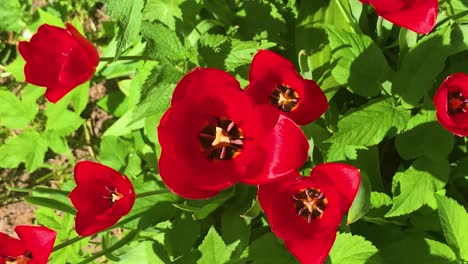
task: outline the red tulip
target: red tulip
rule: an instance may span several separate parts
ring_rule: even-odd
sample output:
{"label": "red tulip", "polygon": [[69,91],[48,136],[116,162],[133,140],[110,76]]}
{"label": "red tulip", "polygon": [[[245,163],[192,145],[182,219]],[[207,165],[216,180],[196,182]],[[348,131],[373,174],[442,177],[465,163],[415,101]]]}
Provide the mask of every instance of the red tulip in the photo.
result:
{"label": "red tulip", "polygon": [[40,226],[18,226],[14,229],[20,239],[18,239],[11,237],[6,234],[0,232],[0,264],[11,263],[26,264],[24,263],[35,264],[46,264],[50,254],[51,254],[56,237],[56,232],[48,228]]}
{"label": "red tulip", "polygon": [[438,0],[359,0],[365,4],[370,4],[378,15],[391,22],[402,27],[406,28],[421,34],[426,34],[432,31],[436,23],[438,11]]}
{"label": "red tulip", "polygon": [[77,185],[70,194],[71,201],[78,211],[75,220],[75,228],[77,233],[82,236],[88,236],[94,234],[114,225],[123,216],[129,213],[135,201],[135,193],[132,185],[128,178],[113,169],[98,163],[87,161],[83,161],[76,164],[74,171],[74,177]]}
{"label": "red tulip", "polygon": [[246,92],[253,97],[256,102],[260,104],[271,104],[279,109],[287,116],[300,125],[305,125],[319,118],[328,108],[328,103],[324,93],[314,81],[305,79],[297,72],[294,65],[285,58],[269,50],[260,50],[254,57],[250,68],[249,77],[250,85],[246,88]]}
{"label": "red tulip", "polygon": [[454,134],[460,136],[468,136],[468,75],[464,73],[457,73],[448,77],[439,87],[434,97],[434,102],[437,114],[437,118],[441,125]]}
{"label": "red tulip", "polygon": [[240,88],[239,84],[233,77],[221,70],[197,68],[185,76],[175,88],[171,106],[162,118],[158,130],[159,141],[163,150],[159,162],[160,175],[168,187],[175,193],[181,196],[194,199],[208,198],[240,181],[247,184],[257,184],[269,182],[298,169],[307,159],[308,142],[297,125],[270,105],[258,105]]}
{"label": "red tulip", "polygon": [[310,177],[303,177],[296,172],[273,183],[258,186],[258,197],[260,204],[268,219],[272,232],[285,241],[285,245],[292,254],[304,264],[321,264],[327,256],[335,240],[337,228],[343,216],[349,209],[359,188],[360,180],[359,170],[350,165],[338,163],[327,163],[316,166],[312,171]]}
{"label": "red tulip", "polygon": [[25,41],[20,42],[18,48],[21,55],[27,61],[24,70],[26,81],[34,85],[47,87],[45,96],[51,102],[56,102],[64,96],[74,88],[90,79],[94,73],[95,69],[99,62],[99,56],[95,47],[70,24],[66,23],[66,29],[45,24],[39,27],[37,33],[33,36],[29,42]]}

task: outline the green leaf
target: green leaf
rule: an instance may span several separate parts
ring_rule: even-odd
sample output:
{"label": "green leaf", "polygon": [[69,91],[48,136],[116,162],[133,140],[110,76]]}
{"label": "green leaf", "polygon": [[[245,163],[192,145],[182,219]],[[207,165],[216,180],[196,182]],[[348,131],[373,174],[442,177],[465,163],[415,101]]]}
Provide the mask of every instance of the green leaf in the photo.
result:
{"label": "green leaf", "polygon": [[435,196],[437,203],[438,210],[441,223],[445,238],[450,246],[455,252],[459,259],[463,259],[464,261],[468,261],[468,214],[464,207],[459,204],[454,200],[450,198],[436,194]]}
{"label": "green leaf", "polygon": [[185,215],[187,214],[182,214],[180,218],[176,218],[173,222],[172,228],[167,231],[165,237],[165,244],[167,249],[171,256],[176,257],[181,256],[189,252],[193,248],[195,241],[199,238],[200,234],[200,224],[196,221]]}
{"label": "green leaf", "polygon": [[144,6],[144,0],[106,0],[107,8],[107,12],[117,23],[119,30],[117,37],[118,41],[116,53],[116,58],[118,58],[122,52],[122,50],[131,44],[135,43],[139,39],[139,35],[141,27],[142,17],[142,10]]}
{"label": "green leaf", "polygon": [[130,248],[125,248],[125,253],[119,256],[120,260],[115,263],[125,264],[140,263],[145,263],[164,264],[165,262],[159,258],[154,249],[155,242],[150,240],[146,240],[136,244]]}
{"label": "green leaf", "polygon": [[155,23],[143,22],[141,31],[143,36],[148,42],[147,47],[147,52],[150,58],[154,58],[163,62],[176,62],[183,61],[190,57],[190,56],[178,37],[176,32],[159,23]]}
{"label": "green leaf", "polygon": [[255,199],[252,203],[252,205],[246,212],[241,215],[239,215],[243,218],[250,220],[255,218],[259,216],[262,212],[262,210],[258,201],[258,199]]}
{"label": "green leaf", "polygon": [[247,248],[243,254],[243,256],[246,255],[247,259],[253,261],[253,264],[260,264],[283,263],[298,263],[295,259],[291,253],[290,254],[280,241],[273,233],[269,232],[252,242],[250,246]]}
{"label": "green leaf", "polygon": [[230,52],[225,61],[225,66],[227,71],[235,71],[235,69],[241,66],[250,64],[255,53],[260,49],[267,49],[275,46],[277,44],[263,40],[259,42],[255,41],[243,41],[235,39],[232,39],[231,46],[232,44],[232,48]]}
{"label": "green leaf", "polygon": [[[441,126],[437,120],[435,111],[424,111],[410,119],[404,132],[396,137],[395,144],[397,151],[401,157],[407,160],[413,159],[424,156],[435,159],[440,159],[445,157],[452,151],[454,144],[454,135]],[[437,141],[433,139],[437,137]]]}
{"label": "green leaf", "polygon": [[338,131],[330,137],[326,142],[332,142],[327,158],[328,161],[335,160],[344,160],[346,157],[346,151],[354,150],[360,147],[376,145],[382,141],[389,133],[393,134],[404,129],[411,115],[399,106],[393,106],[391,97],[386,99],[373,100],[351,113],[342,118],[338,123]]}
{"label": "green leaf", "polygon": [[[394,190],[393,191],[394,195],[392,209],[384,216],[388,217],[392,217],[411,213],[432,200],[436,191],[443,188],[448,180],[449,170],[449,164],[447,160],[434,160],[427,158],[421,158],[416,160],[410,168],[403,172],[396,173],[393,179]],[[399,184],[399,194],[395,187]]]}
{"label": "green leaf", "polygon": [[370,242],[363,237],[356,235],[352,235],[348,233],[339,233],[334,243],[329,255],[331,259],[333,264],[364,264],[367,260],[378,252],[377,248]]}
{"label": "green leaf", "polygon": [[7,168],[14,168],[18,167],[20,163],[24,162],[28,172],[32,172],[43,165],[45,154],[47,150],[47,142],[42,138],[38,132],[28,129],[18,136],[7,139],[6,143],[0,146],[0,167]]}
{"label": "green leaf", "polygon": [[70,134],[79,128],[83,124],[84,120],[76,113],[72,111],[66,109],[66,105],[58,103],[54,104],[48,102],[45,112],[46,117],[47,115],[46,131],[54,131],[59,136],[66,136]]}
{"label": "green leaf", "polygon": [[368,177],[366,173],[361,170],[361,179],[359,189],[353,202],[349,210],[347,218],[347,223],[350,224],[355,222],[364,216],[370,210],[371,188],[370,182]]}
{"label": "green leaf", "polygon": [[348,86],[350,90],[362,96],[369,97],[378,95],[382,87],[382,83],[387,79],[390,72],[391,71],[385,58],[381,51],[371,38],[365,35],[348,32],[331,27],[327,27],[333,59],[337,61],[337,65],[333,68],[332,73],[338,83]]}
{"label": "green leaf", "polygon": [[168,27],[174,31],[176,27],[176,19],[182,19],[182,11],[179,6],[184,0],[148,0],[143,11],[143,19],[151,21],[158,20],[163,23]]}
{"label": "green leaf", "polygon": [[[450,43],[451,27],[445,27],[440,30],[431,34],[418,43],[415,47],[409,50],[407,55],[403,59],[401,66],[394,76],[392,90],[394,94],[399,94],[405,102],[411,105],[416,105],[428,90],[433,86],[434,80],[438,74],[442,71],[445,65],[445,61],[449,54],[450,50]],[[431,57],[427,55],[431,53]]]}
{"label": "green leaf", "polygon": [[121,168],[126,165],[126,160],[127,156],[131,151],[131,147],[130,143],[118,137],[112,136],[104,136],[101,141],[100,150],[98,158],[100,162],[117,170]]}
{"label": "green leaf", "polygon": [[41,24],[47,24],[59,27],[64,28],[64,23],[61,18],[54,15],[48,12],[41,9],[38,9],[39,16]]}
{"label": "green leaf", "polygon": [[32,122],[38,110],[38,108],[35,102],[30,102],[26,103],[19,100],[17,96],[11,92],[7,90],[0,90],[0,101],[2,102],[0,105],[0,124],[12,129],[23,128]]}
{"label": "green leaf", "polygon": [[32,196],[28,197],[25,197],[25,200],[30,203],[37,205],[42,206],[53,209],[68,213],[73,215],[77,213],[76,212],[75,208],[70,205],[52,198],[42,197],[37,197]]}
{"label": "green leaf", "polygon": [[197,262],[197,264],[207,264],[220,263],[218,264],[226,263],[230,258],[230,256],[234,248],[227,247],[225,243],[216,231],[213,225],[209,230],[207,234],[198,248],[202,254],[201,258]]}
{"label": "green leaf", "polygon": [[19,0],[5,0],[0,2],[0,31],[7,32],[13,31],[18,33],[24,28],[25,24],[22,19],[24,13],[22,9],[23,9]]}

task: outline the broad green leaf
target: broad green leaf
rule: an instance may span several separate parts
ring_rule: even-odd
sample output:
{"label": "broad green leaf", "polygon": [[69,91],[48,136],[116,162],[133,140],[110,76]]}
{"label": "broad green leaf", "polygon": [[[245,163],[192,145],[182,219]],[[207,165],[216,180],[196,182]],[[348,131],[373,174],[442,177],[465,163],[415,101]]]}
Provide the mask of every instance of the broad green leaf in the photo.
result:
{"label": "broad green leaf", "polygon": [[365,240],[365,238],[357,235],[352,235],[348,233],[339,233],[334,243],[329,255],[331,260],[333,264],[364,264],[367,260],[378,252],[377,248],[369,241]]}
{"label": "broad green leaf", "polygon": [[[411,213],[432,200],[436,191],[443,188],[448,180],[449,170],[449,163],[445,160],[434,160],[426,158],[421,158],[416,160],[410,168],[403,172],[396,173],[393,179],[394,190],[393,191],[394,196],[393,201],[393,205],[391,209],[385,216],[388,217],[392,217]],[[399,192],[397,192],[396,185],[399,185]]]}
{"label": "broad green leaf", "polygon": [[47,24],[63,28],[65,27],[63,22],[62,19],[48,12],[41,9],[38,9],[39,16],[41,24]]}
{"label": "broad green leaf", "polygon": [[[403,133],[397,136],[395,142],[396,149],[401,157],[407,160],[424,156],[435,159],[446,157],[452,150],[454,143],[454,136],[437,122],[435,111],[423,111],[409,120],[406,128]],[[433,139],[437,137],[437,141]]]}
{"label": "broad green leaf", "polygon": [[393,134],[404,129],[410,116],[411,115],[399,106],[394,106],[390,97],[386,99],[373,100],[351,113],[342,118],[338,123],[338,130],[331,138],[326,141],[332,143],[327,158],[328,161],[335,160],[342,160],[346,159],[346,152],[354,150],[360,147],[376,145],[382,141],[389,133]]}
{"label": "broad green leaf", "polygon": [[20,101],[18,97],[10,91],[6,90],[0,90],[0,101],[2,102],[0,105],[0,124],[13,129],[26,127],[30,123],[32,122],[38,110],[38,108],[35,102],[24,102]]}
{"label": "broad green leaf", "polygon": [[[451,32],[450,27],[444,27],[443,29],[431,34],[419,42],[416,46],[409,50],[407,54],[403,59],[401,66],[394,76],[392,90],[393,94],[399,94],[408,105],[416,105],[424,95],[433,85],[434,79],[444,68],[446,58],[448,57],[450,50],[450,36]],[[427,55],[431,53],[431,57]]]}
{"label": "broad green leaf", "polygon": [[182,11],[179,6],[184,0],[148,0],[143,10],[143,19],[151,21],[158,20],[163,23],[168,27],[174,31],[176,27],[176,19],[182,19]]}
{"label": "broad green leaf", "polygon": [[39,133],[34,130],[27,129],[18,136],[7,139],[5,143],[0,146],[0,167],[5,168],[14,168],[18,167],[20,163],[24,162],[28,172],[32,172],[44,165],[44,159],[47,148],[47,142],[43,139]]}
{"label": "broad green leaf", "polygon": [[113,136],[104,136],[101,141],[100,150],[98,158],[100,162],[117,170],[121,168],[126,165],[127,156],[131,151],[131,146],[129,142],[123,140],[122,138]]}
{"label": "broad green leaf", "polygon": [[149,263],[160,264],[164,264],[165,262],[159,258],[155,251],[154,246],[155,242],[150,240],[146,240],[141,242],[130,248],[125,248],[125,253],[119,256],[120,260],[115,263],[127,264],[140,263],[144,263],[151,264]]}
{"label": "broad green leaf", "polygon": [[459,259],[463,259],[464,261],[468,261],[468,214],[465,208],[452,199],[447,197],[436,194],[435,196],[437,203],[438,210],[443,231],[447,242],[456,253]]}
{"label": "broad green leaf", "polygon": [[382,87],[381,84],[386,81],[391,71],[385,58],[381,51],[371,38],[365,35],[347,32],[329,26],[327,29],[332,50],[332,58],[337,61],[337,65],[333,68],[332,73],[338,83],[348,86],[350,90],[362,96],[369,97],[378,95]]}
{"label": "broad green leaf", "polygon": [[287,249],[281,244],[280,239],[276,237],[273,233],[270,232],[253,241],[249,247],[245,250],[242,256],[244,256],[254,264],[261,264],[282,263],[286,263],[290,264],[299,263]]}
{"label": "broad green leaf", "polygon": [[176,257],[181,256],[189,252],[191,248],[193,248],[195,241],[199,238],[200,234],[200,224],[196,221],[191,218],[186,216],[186,214],[182,214],[181,217],[176,218],[173,222],[172,228],[167,231],[165,237],[165,241],[164,243],[167,249],[171,256]]}
{"label": "broad green leaf", "polygon": [[255,41],[241,41],[233,38],[231,44],[232,48],[230,52],[225,61],[225,66],[227,71],[233,71],[237,68],[244,65],[250,64],[255,53],[260,49],[268,49],[275,46],[277,44],[263,40],[259,42]]}
{"label": "broad green leaf", "polygon": [[25,13],[21,4],[19,0],[4,0],[0,2],[0,31],[5,32],[20,32],[26,24],[22,20],[22,18]]}
{"label": "broad green leaf", "polygon": [[142,10],[144,6],[144,0],[106,0],[107,8],[107,12],[117,23],[119,30],[118,35],[118,41],[116,53],[116,58],[119,57],[124,48],[131,44],[135,43],[139,39],[139,35],[141,27],[142,15]]}
{"label": "broad green leaf", "polygon": [[234,248],[228,247],[216,231],[214,227],[211,227],[202,242],[198,248],[202,254],[201,258],[197,262],[197,264],[207,264],[220,263],[218,264],[226,263],[230,258],[230,256]]}
{"label": "broad green leaf", "polygon": [[47,115],[46,131],[55,131],[56,134],[60,136],[66,136],[70,134],[79,128],[83,124],[84,120],[76,113],[72,111],[65,109],[63,104],[58,103],[56,104],[48,103],[45,112],[46,117]]}

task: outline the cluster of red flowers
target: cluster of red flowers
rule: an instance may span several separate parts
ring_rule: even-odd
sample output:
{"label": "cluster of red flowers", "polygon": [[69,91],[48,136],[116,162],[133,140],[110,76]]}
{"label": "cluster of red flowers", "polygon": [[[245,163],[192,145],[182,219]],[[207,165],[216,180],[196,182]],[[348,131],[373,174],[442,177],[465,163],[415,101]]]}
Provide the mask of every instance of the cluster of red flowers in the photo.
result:
{"label": "cluster of red flowers", "polygon": [[[349,165],[340,163],[327,163],[316,166],[309,177],[299,175],[298,171],[307,159],[308,142],[298,125],[305,125],[319,118],[328,108],[326,97],[315,81],[303,79],[290,61],[271,51],[261,50],[254,56],[249,74],[249,84],[244,91],[235,78],[222,70],[206,68],[196,68],[185,76],[175,88],[170,107],[161,120],[158,130],[159,141],[163,150],[159,162],[160,175],[170,190],[181,196],[192,199],[202,199],[211,197],[239,182],[258,186],[258,200],[267,217],[273,232],[284,241],[287,248],[303,263],[323,263],[335,239],[337,228],[344,214],[349,210],[360,184],[359,170]],[[27,82],[47,87],[46,96],[49,101],[56,102],[77,86],[91,78],[99,61],[97,49],[71,25],[67,24],[65,29],[48,25],[41,26],[29,42],[19,42],[19,51],[27,62],[24,70]],[[75,229],[80,236],[88,236],[111,227],[132,209],[136,197],[132,184],[127,177],[104,165],[84,160],[76,165],[74,175],[77,186],[70,194],[71,203],[76,207]],[[17,226],[18,240],[0,232],[0,263],[46,263],[55,242],[56,232],[45,227],[33,226]],[[468,136],[468,74],[458,73],[446,78],[434,97],[438,121],[455,135]],[[359,0],[365,4],[370,4],[380,16],[396,24],[419,33],[428,33],[433,29],[437,16],[438,0]]]}

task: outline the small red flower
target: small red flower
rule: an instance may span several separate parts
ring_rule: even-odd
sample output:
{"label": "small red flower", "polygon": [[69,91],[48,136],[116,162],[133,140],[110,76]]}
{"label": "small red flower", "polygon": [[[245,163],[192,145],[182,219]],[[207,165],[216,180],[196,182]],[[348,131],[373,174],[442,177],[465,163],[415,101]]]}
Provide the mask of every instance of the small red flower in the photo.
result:
{"label": "small red flower", "polygon": [[432,31],[435,25],[437,19],[438,9],[438,0],[359,0],[365,4],[370,4],[378,15],[391,22],[402,27],[406,28],[421,34],[426,34]]}
{"label": "small red flower", "polygon": [[446,79],[439,87],[434,97],[434,102],[437,114],[437,118],[441,125],[454,134],[460,136],[468,136],[468,75],[464,73],[456,73],[446,78]]}
{"label": "small red flower", "polygon": [[196,68],[185,76],[175,88],[171,106],[162,118],[158,130],[159,141],[163,150],[159,162],[160,175],[168,187],[175,193],[181,196],[193,199],[207,198],[216,195],[220,190],[225,189],[239,181],[248,184],[257,184],[269,182],[299,168],[307,159],[308,142],[299,127],[290,119],[282,115],[272,105],[258,105],[240,88],[239,83],[231,76],[222,70]]}
{"label": "small red flower", "polygon": [[128,178],[113,169],[98,163],[87,161],[83,161],[76,164],[74,171],[74,177],[77,185],[70,194],[71,201],[78,211],[75,220],[75,228],[77,233],[81,236],[88,236],[94,234],[114,225],[123,216],[129,213],[135,201],[135,193],[132,185]]}
{"label": "small red flower", "polygon": [[321,264],[327,256],[336,237],[336,232],[342,217],[349,209],[359,188],[360,180],[359,170],[352,166],[340,163],[327,163],[316,166],[312,171],[310,177],[303,177],[296,172],[273,183],[258,186],[258,197],[260,204],[266,215],[270,224],[272,232],[285,241],[285,245],[292,254],[304,264]]}
{"label": "small red flower", "polygon": [[294,65],[285,58],[269,50],[260,50],[254,57],[250,68],[249,77],[250,83],[245,92],[252,96],[257,103],[262,104],[271,104],[279,109],[287,116],[300,125],[305,125],[319,118],[328,108],[328,103],[325,95],[318,85],[312,80],[303,79],[301,75],[297,73]]}
{"label": "small red flower", "polygon": [[10,263],[27,264],[46,264],[51,253],[56,239],[56,232],[48,228],[40,226],[18,226],[14,229],[20,239],[14,238],[0,232],[0,264]]}
{"label": "small red flower", "polygon": [[34,85],[47,87],[45,96],[51,102],[56,102],[64,96],[74,88],[88,80],[92,77],[99,62],[99,56],[95,47],[70,24],[66,23],[66,29],[45,24],[40,26],[37,32],[29,42],[25,41],[20,42],[18,48],[21,55],[27,61],[24,70],[26,81]]}

